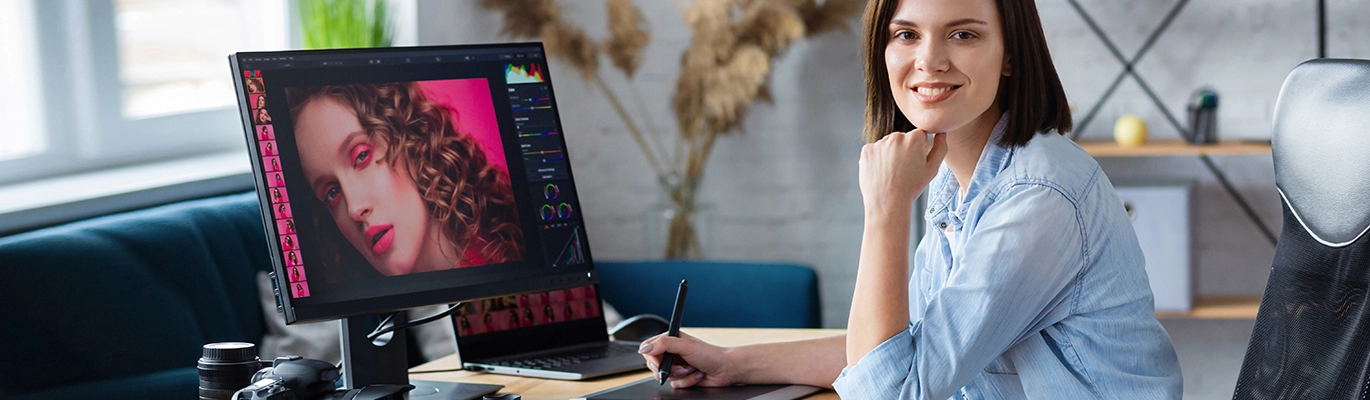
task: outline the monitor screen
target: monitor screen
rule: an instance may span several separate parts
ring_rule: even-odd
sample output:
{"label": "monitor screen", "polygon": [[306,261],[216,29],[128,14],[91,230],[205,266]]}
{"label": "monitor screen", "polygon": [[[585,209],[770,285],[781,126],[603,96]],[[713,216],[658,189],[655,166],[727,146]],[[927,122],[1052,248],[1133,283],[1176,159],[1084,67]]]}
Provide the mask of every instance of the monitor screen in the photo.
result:
{"label": "monitor screen", "polygon": [[231,59],[278,281],[280,305],[288,323],[327,319],[483,298],[587,286],[596,282],[545,56],[540,42],[514,44],[234,54]]}

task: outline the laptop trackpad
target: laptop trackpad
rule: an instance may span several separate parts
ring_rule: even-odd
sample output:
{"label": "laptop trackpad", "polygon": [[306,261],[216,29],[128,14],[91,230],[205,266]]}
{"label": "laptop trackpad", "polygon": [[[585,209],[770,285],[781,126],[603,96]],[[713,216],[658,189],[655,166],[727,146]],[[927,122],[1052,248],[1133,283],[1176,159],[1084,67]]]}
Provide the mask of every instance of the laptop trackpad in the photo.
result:
{"label": "laptop trackpad", "polygon": [[594,360],[590,360],[570,365],[563,366],[557,369],[573,372],[602,372],[615,373],[629,371],[637,369],[646,369],[645,361],[641,356],[634,354],[629,354]]}

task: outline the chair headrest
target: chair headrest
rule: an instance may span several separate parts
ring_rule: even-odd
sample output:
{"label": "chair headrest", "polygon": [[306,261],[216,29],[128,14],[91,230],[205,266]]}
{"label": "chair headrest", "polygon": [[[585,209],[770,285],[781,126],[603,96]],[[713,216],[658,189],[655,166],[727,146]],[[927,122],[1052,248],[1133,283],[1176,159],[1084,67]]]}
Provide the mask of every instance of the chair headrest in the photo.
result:
{"label": "chair headrest", "polygon": [[1370,230],[1370,60],[1319,59],[1302,63],[1291,72],[1282,86],[1275,108],[1272,141],[1276,184],[1284,201],[1308,233],[1321,243],[1335,248],[1349,245]]}

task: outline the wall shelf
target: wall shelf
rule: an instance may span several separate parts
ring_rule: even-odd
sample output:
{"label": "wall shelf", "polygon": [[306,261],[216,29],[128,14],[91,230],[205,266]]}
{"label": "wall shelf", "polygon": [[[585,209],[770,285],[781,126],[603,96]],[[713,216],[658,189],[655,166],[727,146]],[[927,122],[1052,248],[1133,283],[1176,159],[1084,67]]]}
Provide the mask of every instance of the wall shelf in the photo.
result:
{"label": "wall shelf", "polygon": [[1084,140],[1076,142],[1093,157],[1149,157],[1172,156],[1227,155],[1267,155],[1271,153],[1271,144],[1266,141],[1220,140],[1217,144],[1203,145],[1193,145],[1179,139],[1164,139],[1160,140],[1150,140],[1141,146],[1131,147],[1120,146],[1115,141],[1095,140]]}
{"label": "wall shelf", "polygon": [[1156,312],[1156,319],[1255,319],[1258,312],[1260,301],[1260,296],[1210,296],[1196,298],[1193,309],[1188,312]]}

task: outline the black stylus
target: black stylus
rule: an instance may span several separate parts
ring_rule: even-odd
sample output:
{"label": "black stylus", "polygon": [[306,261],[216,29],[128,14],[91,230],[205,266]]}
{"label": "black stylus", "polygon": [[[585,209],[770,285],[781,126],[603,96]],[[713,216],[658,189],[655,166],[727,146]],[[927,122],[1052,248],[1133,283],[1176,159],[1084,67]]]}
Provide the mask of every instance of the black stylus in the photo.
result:
{"label": "black stylus", "polygon": [[[683,279],[679,286],[677,295],[668,330],[667,335],[671,337],[679,337],[679,331],[683,314],[683,309],[688,288],[688,281]],[[659,385],[664,385],[670,375],[674,354],[664,352],[662,362],[657,373],[658,377]]]}

